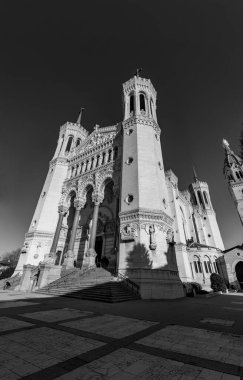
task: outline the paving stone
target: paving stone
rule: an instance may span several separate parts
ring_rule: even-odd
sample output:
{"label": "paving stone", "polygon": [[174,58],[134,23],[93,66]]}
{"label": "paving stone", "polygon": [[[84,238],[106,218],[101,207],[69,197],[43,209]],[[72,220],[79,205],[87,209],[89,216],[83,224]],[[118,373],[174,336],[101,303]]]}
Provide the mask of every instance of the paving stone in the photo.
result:
{"label": "paving stone", "polygon": [[124,317],[105,314],[105,315],[93,317],[88,319],[77,320],[64,323],[60,324],[62,325],[76,329],[90,332],[102,335],[119,339],[128,336],[157,324],[159,323],[155,322],[147,321]]}
{"label": "paving stone", "polygon": [[[200,329],[176,325],[168,326],[135,342],[150,347],[168,350],[169,351],[178,352],[194,356],[236,365],[240,366],[242,359],[243,336],[239,336]],[[168,341],[173,345],[169,348],[167,343],[164,345],[164,340]],[[234,348],[234,352],[230,357],[230,349]],[[203,335],[205,340],[200,339]]]}
{"label": "paving stone", "polygon": [[199,322],[204,323],[208,323],[217,325],[228,326],[233,326],[235,322],[234,321],[219,319],[210,318],[206,318],[202,320]]}
{"label": "paving stone", "polygon": [[[0,332],[11,330],[28,327],[33,326],[34,324],[26,322],[3,316],[4,317],[0,317]],[[2,336],[1,339],[2,341]]]}
{"label": "paving stone", "polygon": [[17,302],[12,301],[10,302],[1,302],[0,305],[0,309],[7,308],[19,307],[26,306],[38,305],[40,303],[36,303],[21,301],[15,301]]}
{"label": "paving stone", "polygon": [[[82,380],[95,379],[127,380],[131,379],[142,380],[146,380],[150,379],[157,380],[171,380],[175,379],[194,380],[222,380],[224,375],[224,373],[212,370],[207,370],[201,367],[195,366],[172,360],[132,350],[122,348],[112,352],[112,353],[72,371],[67,374],[55,378],[55,380],[69,380],[78,379]],[[239,376],[229,377],[229,380],[240,380]],[[227,376],[223,379],[227,380]]]}
{"label": "paving stone", "polygon": [[21,314],[22,316],[46,322],[52,322],[61,321],[67,319],[89,316],[94,314],[94,313],[86,311],[82,311],[75,309],[64,308],[62,309],[57,309],[45,311]]}

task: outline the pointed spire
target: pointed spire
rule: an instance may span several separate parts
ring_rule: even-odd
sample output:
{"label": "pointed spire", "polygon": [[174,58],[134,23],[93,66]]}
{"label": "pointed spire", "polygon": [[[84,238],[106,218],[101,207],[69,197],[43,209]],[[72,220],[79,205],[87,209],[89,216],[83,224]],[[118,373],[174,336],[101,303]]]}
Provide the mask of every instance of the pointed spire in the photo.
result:
{"label": "pointed spire", "polygon": [[81,107],[80,110],[80,112],[77,120],[77,124],[81,124],[82,115],[83,111],[85,108]]}
{"label": "pointed spire", "polygon": [[194,181],[197,182],[198,182],[198,178],[194,167],[193,165],[193,171]]}

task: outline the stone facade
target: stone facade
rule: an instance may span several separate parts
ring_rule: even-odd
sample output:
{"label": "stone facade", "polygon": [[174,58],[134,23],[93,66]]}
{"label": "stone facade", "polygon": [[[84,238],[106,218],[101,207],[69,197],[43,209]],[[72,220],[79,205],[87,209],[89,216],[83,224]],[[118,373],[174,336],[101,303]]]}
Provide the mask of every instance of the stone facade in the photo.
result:
{"label": "stone facade", "polygon": [[[215,262],[224,248],[211,201],[207,183],[199,181],[196,177],[187,191],[178,190],[178,180],[172,170],[165,171],[163,161],[160,139],[161,131],[157,122],[156,109],[156,92],[150,80],[136,75],[123,85],[124,120],[116,125],[105,127],[96,126],[90,134],[80,125],[80,116],[76,124],[68,122],[61,127],[57,147],[48,172],[22,251],[16,271],[22,272],[24,265],[37,265],[43,261],[49,264],[61,265],[66,268],[79,267],[90,267],[104,263],[113,271],[122,273],[138,283],[145,298],[174,298],[182,296],[181,281],[197,281],[207,285],[210,272],[218,270]],[[196,257],[202,264],[195,265]]]}

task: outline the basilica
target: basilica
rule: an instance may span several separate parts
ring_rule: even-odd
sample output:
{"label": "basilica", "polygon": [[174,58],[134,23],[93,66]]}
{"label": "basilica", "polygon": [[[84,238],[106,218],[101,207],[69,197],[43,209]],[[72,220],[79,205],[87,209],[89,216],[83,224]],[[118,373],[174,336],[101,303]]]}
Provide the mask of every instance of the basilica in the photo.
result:
{"label": "basilica", "polygon": [[123,120],[117,124],[104,127],[96,125],[90,134],[81,124],[81,113],[76,123],[68,122],[61,126],[57,146],[49,165],[49,169],[29,229],[26,234],[16,272],[21,274],[26,265],[37,266],[41,264],[68,269],[75,268],[90,268],[103,265],[114,273],[121,273],[140,285],[143,298],[174,298],[182,296],[182,282],[197,282],[206,287],[210,284],[210,273],[219,271],[217,260],[222,254],[224,247],[211,200],[208,184],[198,178],[195,172],[193,181],[185,191],[178,188],[178,178],[173,171],[164,169],[161,145],[161,133],[156,114],[156,91],[150,80],[140,77],[138,73],[123,84]]}

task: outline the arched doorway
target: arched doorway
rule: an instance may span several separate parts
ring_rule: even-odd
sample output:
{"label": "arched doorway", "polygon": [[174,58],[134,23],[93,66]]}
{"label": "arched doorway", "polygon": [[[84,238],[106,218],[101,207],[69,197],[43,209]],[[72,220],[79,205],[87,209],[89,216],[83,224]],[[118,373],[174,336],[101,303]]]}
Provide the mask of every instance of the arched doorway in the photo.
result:
{"label": "arched doorway", "polygon": [[236,276],[241,288],[243,289],[243,261],[241,261],[237,263],[235,267]]}

